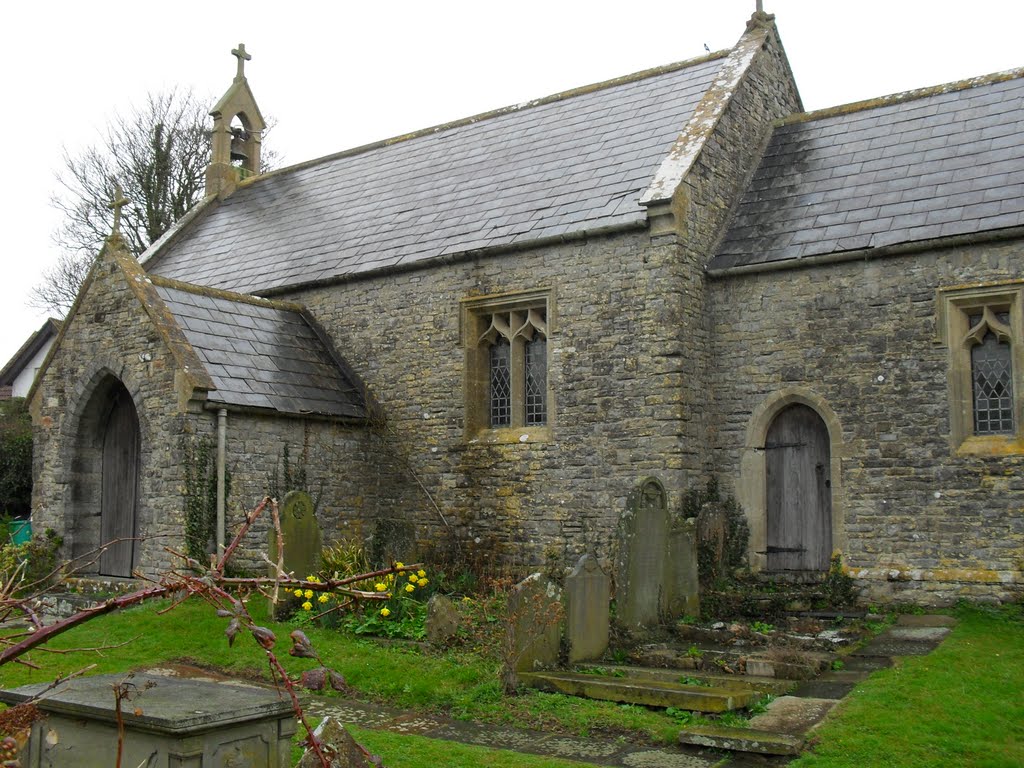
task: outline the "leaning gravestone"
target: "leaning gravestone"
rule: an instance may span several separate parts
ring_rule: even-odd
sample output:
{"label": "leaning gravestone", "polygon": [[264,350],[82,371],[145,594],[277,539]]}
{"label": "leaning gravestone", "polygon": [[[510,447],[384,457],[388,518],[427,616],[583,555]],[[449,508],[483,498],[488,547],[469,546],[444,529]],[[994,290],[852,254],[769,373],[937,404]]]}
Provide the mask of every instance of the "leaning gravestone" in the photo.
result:
{"label": "leaning gravestone", "polygon": [[585,554],[566,578],[565,586],[566,602],[566,635],[568,643],[568,663],[598,659],[605,653],[609,642],[609,622],[610,578],[600,567],[595,557]]}
{"label": "leaning gravestone", "polygon": [[666,571],[668,540],[671,524],[664,487],[656,478],[648,477],[643,480],[627,499],[627,507],[620,520],[619,539],[618,580],[616,594],[617,621],[628,628],[656,625],[667,612]]}
{"label": "leaning gravestone", "polygon": [[[317,573],[321,567],[322,534],[315,515],[313,502],[309,494],[302,491],[292,491],[286,494],[280,507],[281,528],[284,541],[283,555],[284,571],[300,579]],[[270,575],[274,577],[278,556],[278,545],[276,532],[272,527],[269,533],[269,543]]]}
{"label": "leaning gravestone", "polygon": [[564,618],[561,589],[551,580],[539,573],[534,573],[515,586],[507,604],[508,616],[506,647],[509,655],[506,660],[515,672],[532,671],[556,665],[559,659],[560,643]]}

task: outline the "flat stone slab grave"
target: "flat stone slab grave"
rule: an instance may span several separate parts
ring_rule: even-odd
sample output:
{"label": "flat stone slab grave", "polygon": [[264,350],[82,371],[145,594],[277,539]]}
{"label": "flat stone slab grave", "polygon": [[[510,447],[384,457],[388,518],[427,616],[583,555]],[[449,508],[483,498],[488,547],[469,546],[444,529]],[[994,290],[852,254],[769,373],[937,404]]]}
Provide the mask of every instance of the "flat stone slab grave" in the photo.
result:
{"label": "flat stone slab grave", "polygon": [[948,628],[940,628],[922,627],[918,628],[898,627],[893,627],[881,634],[862,648],[854,652],[851,656],[911,656],[926,655],[932,652],[950,631]]}
{"label": "flat stone slab grave", "polygon": [[[297,725],[290,703],[268,689],[139,673],[130,677],[120,674],[78,678],[51,692],[35,704],[46,716],[33,724],[23,765],[27,768],[109,768],[116,763],[117,733],[114,686],[124,683],[130,684],[131,700],[122,700],[121,710],[126,729],[122,766],[182,765],[191,768],[218,768],[236,765],[251,768],[287,768],[290,764],[290,742]],[[0,692],[0,700],[13,706],[40,694],[49,684],[36,684]]]}

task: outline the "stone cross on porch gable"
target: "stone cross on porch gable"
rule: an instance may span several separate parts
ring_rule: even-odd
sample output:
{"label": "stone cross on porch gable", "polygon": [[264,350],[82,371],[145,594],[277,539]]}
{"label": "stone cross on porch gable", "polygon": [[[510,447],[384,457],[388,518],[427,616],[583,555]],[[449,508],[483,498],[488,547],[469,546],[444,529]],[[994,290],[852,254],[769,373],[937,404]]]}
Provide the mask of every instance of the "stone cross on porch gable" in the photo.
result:
{"label": "stone cross on porch gable", "polygon": [[236,80],[244,79],[244,67],[245,61],[251,60],[251,55],[246,52],[244,43],[240,43],[236,49],[232,49],[231,53],[238,59],[237,66]]}
{"label": "stone cross on porch gable", "polygon": [[110,209],[114,211],[114,219],[112,231],[112,236],[120,236],[121,209],[130,202],[124,195],[120,184],[115,181],[115,192],[114,199],[106,206]]}

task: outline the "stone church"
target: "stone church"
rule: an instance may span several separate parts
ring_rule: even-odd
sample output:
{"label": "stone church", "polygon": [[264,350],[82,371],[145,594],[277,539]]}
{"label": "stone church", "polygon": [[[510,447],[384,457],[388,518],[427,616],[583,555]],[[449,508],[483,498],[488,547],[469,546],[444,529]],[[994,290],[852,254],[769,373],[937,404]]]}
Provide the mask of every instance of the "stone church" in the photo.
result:
{"label": "stone church", "polygon": [[[69,558],[118,538],[90,568],[115,578],[166,566],[168,546],[180,549],[196,472],[214,466],[228,536],[262,495],[304,486],[314,498],[325,541],[351,538],[426,552],[452,540],[492,560],[522,566],[594,553],[610,567],[627,498],[648,477],[658,478],[675,513],[685,492],[714,478],[740,502],[750,528],[749,564],[764,573],[820,574],[837,552],[866,599],[945,603],[963,596],[1005,599],[1022,592],[1024,557],[1024,69],[806,114],[772,16],[758,12],[730,50],[592,85],[259,175],[261,116],[245,74],[243,46],[232,86],[213,110],[213,153],[206,198],[137,261],[114,232],[104,245],[30,395],[36,433],[34,527],[61,530]],[[246,551],[255,568],[266,528],[253,532]]]}

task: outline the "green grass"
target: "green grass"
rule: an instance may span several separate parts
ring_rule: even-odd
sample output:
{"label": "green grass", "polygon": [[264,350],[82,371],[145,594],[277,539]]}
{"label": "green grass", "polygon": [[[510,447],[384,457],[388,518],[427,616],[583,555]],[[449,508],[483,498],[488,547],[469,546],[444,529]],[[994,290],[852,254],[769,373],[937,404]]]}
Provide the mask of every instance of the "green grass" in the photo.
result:
{"label": "green grass", "polygon": [[475,768],[480,767],[503,768],[593,768],[591,764],[466,745],[411,735],[402,735],[380,731],[352,728],[351,733],[368,750],[384,758],[385,765],[389,768],[423,768],[427,766],[444,766],[448,768]]}
{"label": "green grass", "polygon": [[[907,657],[891,670],[880,671],[858,686],[816,734],[813,751],[792,764],[797,768],[940,767],[1000,768],[1024,764],[1024,623],[1020,607],[1000,611],[966,607],[958,612],[960,624],[937,651],[926,657]],[[327,663],[342,673],[362,698],[411,709],[449,714],[453,717],[570,733],[664,743],[674,741],[679,726],[666,712],[531,691],[510,698],[501,694],[497,661],[483,649],[438,655],[404,647],[388,647],[330,630],[308,629],[308,633]],[[43,667],[38,671],[11,664],[0,669],[0,685],[7,687],[45,681],[95,663],[93,674],[121,672],[187,657],[237,675],[268,677],[264,656],[250,637],[241,634],[230,649],[222,632],[227,622],[202,603],[186,604],[161,617],[157,613],[164,603],[102,617],[55,639],[49,646],[57,650],[131,642],[117,649],[63,654],[33,652],[30,659]],[[430,765],[569,766],[574,764],[501,752],[483,752],[418,737],[360,730],[357,736],[395,768]],[[262,600],[253,599],[251,609],[279,638],[280,659],[294,676],[316,663],[287,656],[289,625],[267,622]]]}
{"label": "green grass", "polygon": [[[627,736],[633,740],[660,743],[673,743],[679,727],[663,712],[533,691],[509,698],[501,694],[497,660],[483,652],[464,651],[439,655],[400,646],[388,647],[336,631],[306,627],[306,632],[326,663],[341,673],[361,698],[403,708],[447,714],[455,718],[559,731],[579,735]],[[228,621],[216,617],[213,610],[200,602],[188,602],[161,616],[156,614],[168,605],[165,601],[95,619],[54,639],[47,647],[57,650],[113,645],[128,641],[123,647],[100,651],[56,654],[35,650],[29,657],[41,670],[10,664],[0,669],[0,686],[7,687],[48,681],[95,663],[89,674],[116,673],[181,659],[190,659],[235,675],[270,679],[264,654],[247,634],[240,634],[230,649],[223,633]],[[287,656],[289,625],[267,621],[264,601],[255,598],[248,604],[258,623],[263,623],[278,635],[278,657],[293,677],[315,665],[315,661]]]}
{"label": "green grass", "polygon": [[925,657],[907,657],[891,669],[878,672],[852,692],[816,734],[814,750],[791,764],[795,768],[868,768],[875,765],[896,768],[1007,768],[1024,765],[1024,622],[1021,617],[1021,605],[999,611],[965,607],[958,611],[959,625],[935,652]]}

